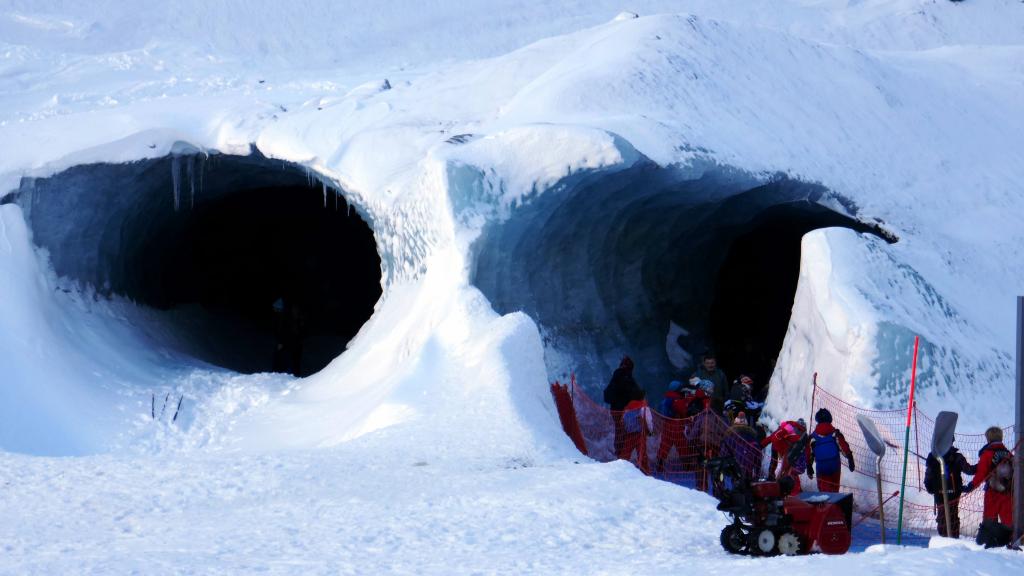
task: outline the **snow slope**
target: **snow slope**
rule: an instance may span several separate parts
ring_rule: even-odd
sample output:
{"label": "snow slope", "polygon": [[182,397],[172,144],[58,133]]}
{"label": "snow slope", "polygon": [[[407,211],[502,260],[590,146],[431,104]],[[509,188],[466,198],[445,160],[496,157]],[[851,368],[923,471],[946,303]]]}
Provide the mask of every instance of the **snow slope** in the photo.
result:
{"label": "snow slope", "polygon": [[[773,417],[807,413],[810,373],[822,372],[827,387],[855,403],[900,406],[913,333],[925,340],[920,401],[926,411],[959,406],[962,428],[975,429],[1010,417],[1012,299],[1022,283],[1024,132],[1024,5],[1011,0],[955,3],[926,1],[572,2],[554,4],[505,0],[461,3],[288,3],[132,3],[0,2],[0,198],[27,176],[42,177],[81,163],[130,161],[190,149],[246,155],[253,143],[267,156],[297,162],[341,191],[374,228],[383,263],[384,297],[349,349],[322,372],[306,379],[229,373],[174,352],[156,314],[119,299],[104,300],[54,277],[45,255],[34,252],[21,206],[0,204],[0,448],[34,455],[93,455],[67,459],[1,453],[4,489],[0,504],[5,551],[0,572],[161,572],[664,573],[684,559],[710,572],[741,569],[749,560],[726,561],[715,541],[721,520],[705,497],[640,476],[625,465],[582,464],[558,426],[547,391],[548,370],[568,351],[544,346],[543,329],[523,313],[499,316],[471,282],[473,242],[489,224],[513,220],[520,206],[580,175],[602,177],[644,162],[681,169],[718,164],[761,179],[778,172],[824,186],[901,237],[894,246],[842,228],[806,235],[794,311],[768,404]],[[811,558],[770,560],[795,573],[864,570],[943,573],[953,564],[979,572],[1013,571],[1020,557],[957,548],[877,551],[853,559]],[[181,422],[149,418],[150,394],[184,394],[188,403]],[[467,196],[451,176],[460,165],[479,174],[478,196]],[[612,19],[624,9],[644,17]]]}

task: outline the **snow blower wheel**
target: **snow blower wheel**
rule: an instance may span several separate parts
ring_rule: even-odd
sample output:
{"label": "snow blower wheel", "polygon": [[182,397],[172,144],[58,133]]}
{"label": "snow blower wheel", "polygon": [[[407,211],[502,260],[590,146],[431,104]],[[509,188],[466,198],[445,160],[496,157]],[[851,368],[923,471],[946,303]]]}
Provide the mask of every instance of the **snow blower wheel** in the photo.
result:
{"label": "snow blower wheel", "polygon": [[769,529],[764,529],[757,533],[756,542],[756,549],[760,554],[767,555],[773,554],[776,546],[776,535]]}
{"label": "snow blower wheel", "polygon": [[786,532],[779,537],[778,542],[778,549],[781,554],[788,556],[792,556],[798,554],[801,549],[801,543],[798,535],[792,532]]}
{"label": "snow blower wheel", "polygon": [[728,552],[734,554],[745,554],[747,551],[747,536],[738,524],[731,524],[723,528],[720,537],[720,542],[723,548]]}

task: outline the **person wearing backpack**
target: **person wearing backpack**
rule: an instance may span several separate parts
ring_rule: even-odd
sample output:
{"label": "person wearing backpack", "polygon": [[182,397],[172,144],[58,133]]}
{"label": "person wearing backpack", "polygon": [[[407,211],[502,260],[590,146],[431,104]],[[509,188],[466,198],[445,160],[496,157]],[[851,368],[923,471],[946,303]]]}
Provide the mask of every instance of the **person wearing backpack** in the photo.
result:
{"label": "person wearing backpack", "polygon": [[952,533],[947,535],[944,503],[942,491],[943,490],[941,466],[934,454],[929,453],[926,463],[926,470],[924,480],[924,486],[927,492],[933,495],[937,511],[936,523],[939,535],[945,537],[960,538],[959,498],[964,491],[962,473],[976,474],[977,466],[969,464],[966,458],[955,446],[951,446],[943,457],[946,470],[946,492],[950,513],[950,526]]}
{"label": "person wearing backpack", "polygon": [[640,388],[631,400],[625,407],[622,418],[625,435],[622,449],[618,458],[628,460],[632,458],[633,452],[637,453],[637,467],[646,475],[650,474],[648,459],[647,444],[647,438],[653,434],[654,426],[652,413],[646,401],[646,392]]}
{"label": "person wearing backpack", "polygon": [[981,483],[985,482],[985,491],[983,509],[983,520],[999,522],[1009,528],[1013,529],[1012,492],[1013,454],[1003,444],[1003,432],[1001,428],[994,426],[985,431],[987,443],[980,451],[976,472],[970,483],[965,487],[964,492],[970,492],[978,487]]}
{"label": "person wearing backpack", "polygon": [[806,444],[805,453],[807,461],[806,471],[809,478],[813,479],[815,474],[815,463],[817,463],[817,484],[819,492],[839,492],[842,466],[841,466],[840,454],[846,457],[850,472],[855,471],[855,464],[852,452],[842,433],[832,425],[833,417],[828,409],[822,408],[815,413],[816,427],[812,433],[803,440]]}
{"label": "person wearing backpack", "polygon": [[662,400],[659,412],[664,418],[660,419],[661,426],[659,447],[656,455],[657,465],[656,469],[658,473],[663,473],[665,462],[674,446],[681,461],[686,459],[689,455],[684,437],[684,424],[683,419],[687,417],[687,410],[693,395],[687,394],[687,390],[681,381],[672,381]]}

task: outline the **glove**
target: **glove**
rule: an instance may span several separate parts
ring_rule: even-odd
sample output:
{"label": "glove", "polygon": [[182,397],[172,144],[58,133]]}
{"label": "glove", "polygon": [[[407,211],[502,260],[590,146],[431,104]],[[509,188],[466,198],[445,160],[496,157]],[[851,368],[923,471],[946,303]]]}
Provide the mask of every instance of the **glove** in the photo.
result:
{"label": "glove", "polygon": [[807,471],[807,475],[809,479],[813,479],[814,477],[814,472],[813,468],[808,467]]}
{"label": "glove", "polygon": [[974,488],[973,482],[972,482],[963,487],[962,492],[962,494],[967,494],[973,491],[975,487]]}
{"label": "glove", "polygon": [[848,465],[850,472],[854,472],[855,470],[855,464],[853,459],[852,458],[848,460]]}

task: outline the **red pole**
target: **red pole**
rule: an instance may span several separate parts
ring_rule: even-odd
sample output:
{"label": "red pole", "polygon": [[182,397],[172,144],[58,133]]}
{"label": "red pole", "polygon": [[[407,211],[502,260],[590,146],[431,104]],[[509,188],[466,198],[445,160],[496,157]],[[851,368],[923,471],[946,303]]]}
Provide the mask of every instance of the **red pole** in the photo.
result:
{"label": "red pole", "polygon": [[909,445],[911,422],[914,409],[914,396],[919,343],[919,337],[915,336],[910,393],[907,416],[907,420],[904,444],[904,458],[902,479],[900,493],[900,505],[898,523],[897,544],[902,544],[902,531],[903,509],[909,451]]}

